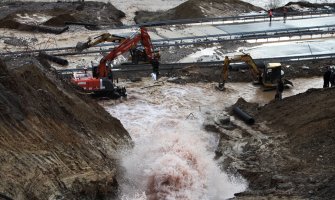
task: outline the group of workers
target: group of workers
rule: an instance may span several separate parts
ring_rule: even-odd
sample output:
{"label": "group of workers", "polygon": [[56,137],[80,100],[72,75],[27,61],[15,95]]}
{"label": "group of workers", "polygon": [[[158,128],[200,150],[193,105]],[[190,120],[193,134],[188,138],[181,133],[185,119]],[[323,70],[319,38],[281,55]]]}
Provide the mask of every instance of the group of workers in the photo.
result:
{"label": "group of workers", "polygon": [[329,86],[334,87],[335,87],[335,69],[330,67],[331,66],[327,66],[325,71],[323,75],[324,85],[323,83],[323,88],[328,88]]}
{"label": "group of workers", "polygon": [[[323,88],[335,87],[335,67],[327,66],[326,65],[325,71],[323,75],[323,81],[324,79]],[[282,98],[282,93],[284,90],[284,84],[281,78],[279,79],[278,80],[276,89],[275,100],[281,100]]]}
{"label": "group of workers", "polygon": [[[282,10],[283,14],[283,19],[284,23],[286,23],[287,15],[288,10],[287,7],[283,7],[283,12]],[[269,20],[270,18],[270,24],[272,21],[273,13],[273,9],[269,9],[268,12]]]}

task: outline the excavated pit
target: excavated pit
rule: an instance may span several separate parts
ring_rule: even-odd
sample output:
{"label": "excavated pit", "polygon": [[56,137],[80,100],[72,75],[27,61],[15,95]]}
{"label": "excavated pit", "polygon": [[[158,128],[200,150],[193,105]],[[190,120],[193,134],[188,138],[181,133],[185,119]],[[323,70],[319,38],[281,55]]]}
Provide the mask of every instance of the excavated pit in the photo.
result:
{"label": "excavated pit", "polygon": [[[115,151],[124,144],[128,146],[130,137],[118,120],[112,117],[94,102],[68,84],[57,79],[55,74],[35,60],[28,60],[0,64],[0,116],[1,172],[0,195],[16,199],[45,199],[51,197],[67,199],[94,199],[115,198],[120,184],[116,175],[122,177]],[[248,126],[231,116],[231,122],[219,127],[215,125],[206,131],[219,133],[220,138],[215,157],[223,169],[232,174],[236,172],[243,175],[249,183],[249,189],[237,195],[236,199],[266,199],[270,198],[299,199],[334,199],[334,148],[334,88],[313,90],[276,102],[269,103],[263,107],[239,100],[236,104],[256,118],[256,125]],[[75,8],[76,15],[63,11],[52,14],[46,12],[52,17],[40,23],[51,26],[64,26],[66,21],[97,23],[96,11],[83,4],[69,3],[66,7]],[[199,3],[197,8],[186,10],[189,6],[182,5],[177,9],[168,11],[168,16],[162,13],[156,18],[146,14],[142,16],[140,11],[137,21],[184,18],[186,13],[192,17],[202,17],[206,15],[198,7],[205,6],[206,10],[217,11],[211,17],[223,12],[215,0],[214,7]],[[333,59],[320,62],[312,61],[296,64],[286,63],[292,66],[286,69],[288,78],[321,76],[326,65],[334,65]],[[220,67],[213,71],[190,67],[167,75],[180,76],[179,83],[185,84],[216,81],[220,72]],[[20,11],[15,11],[13,17],[9,11],[22,7],[23,3],[12,3],[0,11],[0,26],[14,26],[9,28],[20,29],[22,22],[15,21],[16,14],[25,15]],[[251,81],[249,74],[245,71],[230,73],[230,82]],[[109,22],[114,18],[117,25],[123,14],[118,13],[117,17],[103,18],[103,22]],[[168,180],[175,184],[180,182],[173,176],[167,176]],[[148,193],[158,192],[152,187],[148,187]],[[88,16],[84,16],[76,11],[88,12]],[[85,8],[91,9],[95,17],[90,18],[91,13]],[[243,9],[226,15],[232,15],[242,12]],[[152,178],[151,185],[157,180]],[[173,127],[174,123],[165,125]],[[307,65],[309,69],[302,67]]]}

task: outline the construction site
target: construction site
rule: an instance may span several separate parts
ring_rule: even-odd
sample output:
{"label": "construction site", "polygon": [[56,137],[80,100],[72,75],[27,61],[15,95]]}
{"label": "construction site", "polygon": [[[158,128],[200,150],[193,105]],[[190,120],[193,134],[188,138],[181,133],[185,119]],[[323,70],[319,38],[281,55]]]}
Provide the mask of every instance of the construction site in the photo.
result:
{"label": "construction site", "polygon": [[335,199],[335,42],[335,1],[292,1],[274,1],[252,5],[253,1],[225,0],[161,0],[136,2],[130,1],[0,1],[0,200],[55,200],[70,199],[91,200],[95,199],[136,200],[216,200],[231,199],[248,200],[287,199],[292,200],[315,199]]}

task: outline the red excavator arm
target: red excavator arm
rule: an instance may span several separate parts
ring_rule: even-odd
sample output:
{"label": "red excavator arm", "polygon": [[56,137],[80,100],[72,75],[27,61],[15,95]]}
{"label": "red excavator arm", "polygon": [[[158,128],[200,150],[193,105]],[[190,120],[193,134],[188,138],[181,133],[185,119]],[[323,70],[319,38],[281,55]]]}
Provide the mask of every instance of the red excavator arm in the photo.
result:
{"label": "red excavator arm", "polygon": [[100,63],[98,67],[97,77],[95,78],[100,78],[107,77],[109,72],[108,71],[108,67],[107,69],[106,63],[113,60],[118,56],[128,51],[132,48],[136,48],[138,42],[141,42],[145,50],[146,54],[149,59],[150,63],[154,57],[154,52],[150,37],[148,33],[146,28],[142,27],[140,29],[140,33],[138,33],[133,37],[128,38],[123,41],[119,46],[115,48],[107,55],[100,60]]}

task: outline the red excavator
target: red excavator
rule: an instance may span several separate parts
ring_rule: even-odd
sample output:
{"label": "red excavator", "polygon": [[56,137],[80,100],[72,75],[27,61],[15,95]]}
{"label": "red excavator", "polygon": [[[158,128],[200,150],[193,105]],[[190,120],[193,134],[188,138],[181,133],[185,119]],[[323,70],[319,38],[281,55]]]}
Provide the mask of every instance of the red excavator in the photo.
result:
{"label": "red excavator", "polygon": [[98,66],[92,68],[92,76],[90,77],[85,76],[79,77],[73,77],[72,82],[79,86],[88,92],[93,92],[95,96],[105,96],[113,98],[126,97],[127,95],[125,87],[120,88],[113,83],[113,77],[111,67],[107,64],[114,60],[116,57],[126,52],[136,48],[138,43],[141,42],[149,62],[152,63],[156,62],[159,58],[159,54],[154,54],[154,49],[152,45],[150,37],[145,27],[141,27],[139,32],[121,42],[119,46],[115,48],[108,54],[101,59]]}

